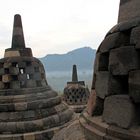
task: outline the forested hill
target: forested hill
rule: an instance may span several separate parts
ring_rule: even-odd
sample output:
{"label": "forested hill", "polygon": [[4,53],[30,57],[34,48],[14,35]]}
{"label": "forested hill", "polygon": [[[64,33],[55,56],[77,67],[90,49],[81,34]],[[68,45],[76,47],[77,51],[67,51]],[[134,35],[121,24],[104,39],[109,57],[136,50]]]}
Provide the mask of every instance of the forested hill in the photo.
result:
{"label": "forested hill", "polygon": [[46,57],[40,58],[40,59],[44,65],[46,70],[49,71],[68,71],[72,69],[72,65],[75,64],[76,64],[79,70],[87,70],[85,69],[89,70],[93,69],[93,64],[95,56],[96,50],[93,49],[89,47],[84,47],[82,48],[76,49],[69,52],[65,54],[51,54],[44,56]]}

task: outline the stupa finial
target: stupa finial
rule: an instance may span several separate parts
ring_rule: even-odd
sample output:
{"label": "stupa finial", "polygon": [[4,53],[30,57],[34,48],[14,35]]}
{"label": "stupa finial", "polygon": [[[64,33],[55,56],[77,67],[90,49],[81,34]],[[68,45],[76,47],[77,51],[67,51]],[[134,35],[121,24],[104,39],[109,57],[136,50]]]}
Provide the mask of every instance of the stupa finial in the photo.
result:
{"label": "stupa finial", "polygon": [[72,82],[77,82],[78,80],[77,72],[77,68],[76,65],[73,65],[72,78]]}
{"label": "stupa finial", "polygon": [[23,31],[21,17],[19,14],[16,14],[14,17],[13,33],[12,38],[12,44],[11,48],[16,49],[18,49],[25,48],[25,44]]}

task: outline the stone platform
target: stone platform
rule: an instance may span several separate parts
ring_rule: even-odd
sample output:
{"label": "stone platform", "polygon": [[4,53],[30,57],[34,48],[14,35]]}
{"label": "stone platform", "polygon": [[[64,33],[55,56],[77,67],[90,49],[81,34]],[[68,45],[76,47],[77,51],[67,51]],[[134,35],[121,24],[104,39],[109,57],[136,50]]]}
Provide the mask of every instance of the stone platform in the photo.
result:
{"label": "stone platform", "polygon": [[84,112],[80,117],[80,123],[82,127],[83,131],[83,132],[85,135],[87,140],[131,140],[135,139],[136,140],[140,140],[140,126],[139,128],[133,127],[132,128],[128,130],[129,129],[123,129],[118,127],[114,125],[108,125],[107,123],[103,122],[101,116],[95,117],[93,117],[89,116],[87,112]]}

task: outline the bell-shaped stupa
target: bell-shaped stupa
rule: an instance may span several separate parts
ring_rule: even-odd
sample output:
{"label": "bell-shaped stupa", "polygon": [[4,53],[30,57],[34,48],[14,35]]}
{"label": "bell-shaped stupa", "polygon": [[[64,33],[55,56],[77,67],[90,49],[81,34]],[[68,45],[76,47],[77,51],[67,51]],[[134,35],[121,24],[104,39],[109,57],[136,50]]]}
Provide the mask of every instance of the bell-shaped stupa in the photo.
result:
{"label": "bell-shaped stupa", "polygon": [[89,95],[89,91],[87,87],[85,87],[85,82],[83,81],[78,81],[77,70],[76,65],[73,65],[72,77],[72,81],[71,82],[67,82],[67,86],[64,89],[64,100],[70,107],[74,109],[74,111],[78,113],[82,111],[84,111],[82,110],[86,107]]}
{"label": "bell-shaped stupa", "polygon": [[61,102],[61,97],[53,90],[51,88],[48,84],[46,79],[45,72],[44,68],[41,62],[36,58],[32,56],[32,51],[30,48],[26,48],[25,44],[23,31],[22,27],[21,16],[16,14],[14,18],[14,23],[12,40],[12,44],[11,48],[5,50],[5,54],[3,59],[0,59],[0,140],[49,140],[53,137],[54,133],[68,123],[72,119],[73,113],[66,105]]}
{"label": "bell-shaped stupa", "polygon": [[119,13],[118,24],[113,27],[107,34],[105,38],[99,47],[97,51],[94,67],[94,74],[93,79],[92,90],[88,104],[87,112],[83,113],[80,119],[81,124],[83,128],[88,140],[103,140],[101,139],[110,140],[140,140],[140,0],[120,0],[120,6]]}

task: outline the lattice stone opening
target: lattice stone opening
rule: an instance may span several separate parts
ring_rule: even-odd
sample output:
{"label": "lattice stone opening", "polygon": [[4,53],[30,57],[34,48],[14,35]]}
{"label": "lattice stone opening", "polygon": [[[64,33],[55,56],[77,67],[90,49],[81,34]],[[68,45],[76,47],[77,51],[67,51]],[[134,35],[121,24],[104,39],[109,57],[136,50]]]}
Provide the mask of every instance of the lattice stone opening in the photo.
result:
{"label": "lattice stone opening", "polygon": [[26,62],[26,66],[31,66],[31,61],[26,61],[25,64]]}
{"label": "lattice stone opening", "polygon": [[29,74],[29,79],[33,79],[33,74]]}
{"label": "lattice stone opening", "polygon": [[2,75],[0,75],[0,81],[2,81]]}
{"label": "lattice stone opening", "polygon": [[0,68],[3,68],[3,64],[5,63],[0,63]]}
{"label": "lattice stone opening", "polygon": [[18,67],[18,63],[17,62],[13,62],[12,65],[14,67]]}
{"label": "lattice stone opening", "polygon": [[108,71],[109,59],[109,52],[105,52],[107,53],[101,53],[99,59],[99,65],[98,70],[101,71]]}
{"label": "lattice stone opening", "polygon": [[4,88],[6,89],[10,89],[10,83],[4,83]]}
{"label": "lattice stone opening", "polygon": [[30,79],[29,74],[26,75],[28,80]]}
{"label": "lattice stone opening", "polygon": [[20,68],[19,70],[21,74],[24,74],[25,72],[25,68]]}
{"label": "lattice stone opening", "polygon": [[18,76],[16,75],[12,75],[12,79],[13,81],[17,81],[18,80]]}
{"label": "lattice stone opening", "polygon": [[75,103],[77,103],[77,99],[75,99]]}
{"label": "lattice stone opening", "polygon": [[123,45],[127,45],[125,46],[130,45],[130,41],[131,29],[127,30],[126,30],[122,32],[123,36]]}
{"label": "lattice stone opening", "polygon": [[5,68],[4,70],[5,74],[9,74],[9,68]]}
{"label": "lattice stone opening", "polygon": [[127,75],[125,76],[112,76],[109,80],[109,84],[108,91],[109,95],[122,94],[128,94],[128,86],[129,88],[128,83],[128,76]]}

